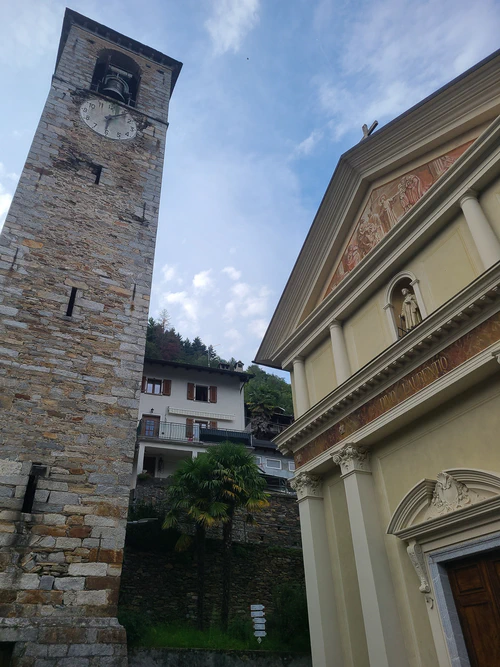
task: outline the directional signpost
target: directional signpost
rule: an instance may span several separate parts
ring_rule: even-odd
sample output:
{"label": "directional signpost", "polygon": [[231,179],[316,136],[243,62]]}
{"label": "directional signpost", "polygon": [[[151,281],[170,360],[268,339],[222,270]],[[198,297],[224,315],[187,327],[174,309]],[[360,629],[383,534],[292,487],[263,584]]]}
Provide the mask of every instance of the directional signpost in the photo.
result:
{"label": "directional signpost", "polygon": [[265,617],[264,605],[260,604],[250,605],[251,616],[253,621],[254,627],[254,635],[259,643],[259,645],[262,641],[262,638],[266,636],[265,627],[266,620]]}

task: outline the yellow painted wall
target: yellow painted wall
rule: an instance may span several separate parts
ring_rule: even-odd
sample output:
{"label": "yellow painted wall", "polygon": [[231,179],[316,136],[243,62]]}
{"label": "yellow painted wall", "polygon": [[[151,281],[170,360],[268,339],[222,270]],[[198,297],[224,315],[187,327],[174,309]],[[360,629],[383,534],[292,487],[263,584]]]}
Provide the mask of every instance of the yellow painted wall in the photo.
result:
{"label": "yellow painted wall", "polygon": [[499,238],[500,238],[500,177],[481,193],[479,200],[486,216]]}
{"label": "yellow painted wall", "polygon": [[391,344],[393,340],[385,312],[383,308],[385,304],[385,290],[381,290],[374,296],[353,316],[344,323],[344,330],[351,369],[353,373],[370,361]]}
{"label": "yellow painted wall", "polygon": [[343,481],[338,472],[324,480],[325,513],[327,528],[327,535],[331,557],[336,604],[345,663],[345,667],[369,667],[369,660],[364,631],[364,624],[350,527]]}
{"label": "yellow painted wall", "polygon": [[330,337],[322,343],[310,354],[305,358],[305,369],[310,403],[311,407],[332,391],[337,385],[332,349]]}
{"label": "yellow painted wall", "polygon": [[[492,444],[491,434],[500,431],[500,378],[494,376],[455,399],[427,414],[371,448],[371,464],[381,525],[384,533],[398,504],[411,488],[424,478],[434,479],[441,470],[457,467],[479,468],[500,474],[500,457],[497,447]],[[364,667],[369,665],[363,630],[364,626],[343,482],[337,470],[324,478],[325,515],[339,621],[347,667]],[[419,590],[419,580],[406,551],[406,543],[391,534],[384,537],[410,667],[439,667],[424,595]]]}
{"label": "yellow painted wall", "polygon": [[455,220],[451,223],[423,250],[412,260],[408,263],[406,268],[418,278],[420,287],[425,305],[429,314],[458,293],[478,276],[484,270],[475,245],[464,217],[461,213]]}
{"label": "yellow painted wall", "polygon": [[[500,425],[500,381],[493,378],[462,395],[460,402],[455,400],[426,415],[424,419],[417,421],[374,448],[372,456],[372,467],[382,525],[387,526],[398,504],[413,486],[424,478],[435,479],[439,472],[448,468],[459,467],[477,468],[500,473],[500,458],[497,448],[492,446],[491,434],[498,432]],[[419,581],[407,555],[404,543],[395,536],[387,535],[385,539],[405,634],[405,642],[414,655],[411,665],[438,666],[424,597],[418,589]]]}

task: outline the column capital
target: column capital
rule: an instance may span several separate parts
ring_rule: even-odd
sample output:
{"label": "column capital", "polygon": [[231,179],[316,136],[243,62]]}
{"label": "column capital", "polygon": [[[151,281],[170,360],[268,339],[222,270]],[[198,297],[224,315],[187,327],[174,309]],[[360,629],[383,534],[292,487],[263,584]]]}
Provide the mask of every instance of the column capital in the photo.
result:
{"label": "column capital", "polygon": [[368,450],[365,447],[351,443],[347,443],[339,450],[333,453],[332,457],[334,464],[340,467],[342,476],[344,476],[353,472],[359,472],[370,473],[369,454]]}
{"label": "column capital", "polygon": [[476,190],[470,189],[460,197],[459,202],[460,206],[462,206],[462,203],[470,199],[472,199],[476,201],[478,200],[478,194]]}
{"label": "column capital", "polygon": [[342,322],[337,319],[333,319],[328,323],[329,328],[336,327],[343,327]]}
{"label": "column capital", "polygon": [[303,499],[314,497],[315,498],[323,498],[322,487],[322,479],[320,476],[309,473],[303,472],[295,475],[295,476],[291,481],[291,486],[297,493],[299,503]]}
{"label": "column capital", "polygon": [[299,355],[298,355],[293,358],[292,363],[293,365],[297,363],[303,364],[304,362],[304,357]]}

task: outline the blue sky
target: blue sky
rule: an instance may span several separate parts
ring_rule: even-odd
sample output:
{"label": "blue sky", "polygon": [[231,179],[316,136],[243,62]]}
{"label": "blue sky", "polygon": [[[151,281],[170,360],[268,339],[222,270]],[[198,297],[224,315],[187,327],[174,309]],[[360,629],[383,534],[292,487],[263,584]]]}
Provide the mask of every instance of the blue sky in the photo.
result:
{"label": "blue sky", "polygon": [[[70,7],[185,63],[171,102],[151,312],[154,317],[165,307],[178,331],[189,338],[199,335],[225,358],[233,355],[248,364],[252,360],[340,155],[362,138],[361,125],[377,119],[381,126],[500,46],[500,0],[366,0],[143,0],[139,3],[128,0],[75,0]],[[4,218],[50,86],[65,4],[56,0],[23,0],[19,3],[3,2],[0,32],[0,63],[3,79],[0,113],[0,224]]]}

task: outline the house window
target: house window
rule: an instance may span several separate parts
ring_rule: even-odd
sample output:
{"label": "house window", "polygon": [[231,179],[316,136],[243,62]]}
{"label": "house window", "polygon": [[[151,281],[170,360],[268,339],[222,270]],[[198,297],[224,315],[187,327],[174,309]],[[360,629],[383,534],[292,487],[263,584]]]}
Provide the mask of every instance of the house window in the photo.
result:
{"label": "house window", "polygon": [[208,386],[199,385],[195,385],[195,400],[197,401],[201,401],[208,402],[208,394],[209,390]]}
{"label": "house window", "polygon": [[262,463],[262,457],[260,456],[254,456],[256,465],[260,466]]}
{"label": "house window", "polygon": [[295,463],[293,461],[289,461],[288,463],[288,467],[289,471],[295,471]]}
{"label": "house window", "polygon": [[199,425],[201,430],[202,429],[209,428],[209,423],[210,422],[206,421],[195,420],[194,423]]}
{"label": "house window", "polygon": [[217,387],[215,386],[198,385],[193,383],[187,383],[187,399],[197,401],[204,402],[217,403]]}
{"label": "house window", "polygon": [[269,468],[278,469],[282,470],[282,464],[280,460],[274,459],[269,459],[269,457],[266,461],[266,467]]}
{"label": "house window", "polygon": [[154,394],[159,395],[161,394],[162,383],[161,380],[154,379],[150,378],[147,379],[146,388],[146,393]]}

